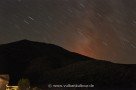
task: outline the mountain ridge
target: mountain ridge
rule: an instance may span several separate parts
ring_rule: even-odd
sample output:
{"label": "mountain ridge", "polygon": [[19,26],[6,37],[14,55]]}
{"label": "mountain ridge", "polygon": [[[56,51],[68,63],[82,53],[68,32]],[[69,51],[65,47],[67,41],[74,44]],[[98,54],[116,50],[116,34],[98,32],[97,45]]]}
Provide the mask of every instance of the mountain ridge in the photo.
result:
{"label": "mountain ridge", "polygon": [[10,84],[17,84],[17,81],[21,78],[27,78],[30,80],[31,84],[36,86],[43,87],[48,86],[46,85],[50,83],[61,84],[74,83],[79,84],[83,83],[84,84],[89,84],[92,80],[92,83],[101,88],[102,87],[117,87],[115,88],[124,87],[129,87],[136,88],[136,64],[121,64],[109,62],[110,61],[99,60],[81,55],[77,53],[71,52],[61,47],[51,44],[47,44],[45,43],[26,40],[23,40],[15,42],[1,45],[0,46],[0,62],[1,60],[0,67],[0,73],[4,73],[9,74],[11,78],[10,80]]}

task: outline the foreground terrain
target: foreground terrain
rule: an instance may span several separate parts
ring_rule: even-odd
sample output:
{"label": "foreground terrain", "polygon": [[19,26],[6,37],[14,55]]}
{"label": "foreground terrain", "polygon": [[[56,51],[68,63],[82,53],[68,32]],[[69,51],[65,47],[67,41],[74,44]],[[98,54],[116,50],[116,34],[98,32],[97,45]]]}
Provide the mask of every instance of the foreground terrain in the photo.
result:
{"label": "foreground terrain", "polygon": [[134,63],[133,65],[129,64],[119,64],[106,61],[102,60],[98,60],[84,56],[81,55],[73,52],[68,51],[58,46],[52,44],[48,44],[39,42],[35,42],[27,40],[22,40],[16,42],[0,45],[0,72],[1,74],[5,73],[10,75],[10,84],[17,84],[17,83],[20,78],[28,78],[30,81],[32,86],[37,86],[44,89],[44,88],[48,88],[48,84],[56,84],[60,85],[75,84],[81,84],[88,85],[92,84],[95,86],[92,89],[102,90],[102,88],[113,88],[113,90],[117,89],[119,90],[123,89],[134,90],[136,89],[136,66]]}

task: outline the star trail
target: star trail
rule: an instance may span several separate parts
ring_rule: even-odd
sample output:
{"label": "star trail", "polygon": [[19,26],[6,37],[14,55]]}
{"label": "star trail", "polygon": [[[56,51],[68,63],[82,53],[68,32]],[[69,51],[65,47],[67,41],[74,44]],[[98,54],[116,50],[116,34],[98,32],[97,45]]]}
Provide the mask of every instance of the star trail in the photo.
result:
{"label": "star trail", "polygon": [[0,44],[11,42],[23,39],[26,39],[48,43],[53,43],[73,52],[75,52],[91,57],[108,60],[113,62],[124,63],[136,63],[136,5],[136,0],[80,0],[0,0]]}

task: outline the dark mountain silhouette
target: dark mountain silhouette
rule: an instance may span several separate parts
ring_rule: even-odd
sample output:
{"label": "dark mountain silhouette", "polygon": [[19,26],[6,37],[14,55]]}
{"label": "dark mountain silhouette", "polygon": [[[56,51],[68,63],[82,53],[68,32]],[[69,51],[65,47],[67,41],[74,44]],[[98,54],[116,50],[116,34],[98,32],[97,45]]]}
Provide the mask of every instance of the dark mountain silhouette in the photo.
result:
{"label": "dark mountain silhouette", "polygon": [[[43,68],[47,70],[48,69],[54,69],[63,67],[67,65],[75,62],[87,60],[89,59],[88,57],[84,57],[76,53],[72,53],[58,46],[51,44],[47,44],[39,42],[35,42],[27,40],[23,40],[15,42],[12,43],[4,44],[0,46],[0,61],[1,61],[0,65],[0,69],[1,73],[7,73],[11,74],[11,77],[13,74],[13,78],[19,79],[22,75],[24,71],[26,71],[28,67],[34,67],[35,64],[37,66],[39,64],[41,69],[42,68],[41,65],[42,63],[44,67]],[[12,80],[12,77],[11,78]]]}
{"label": "dark mountain silhouette", "polygon": [[1,45],[0,48],[0,72],[3,73],[9,74],[11,79],[10,78],[10,83],[13,84],[17,83],[19,79],[24,77],[29,79],[30,80],[32,85],[34,85],[46,88],[46,87],[49,83],[56,84],[94,84],[96,89],[98,90],[102,90],[102,88],[117,88],[125,88],[124,90],[127,88],[130,90],[135,90],[136,88],[136,66],[134,63],[133,65],[129,64],[119,64],[106,61],[102,60],[98,60],[84,56],[81,55],[73,52],[68,51],[58,46],[52,44],[48,44],[44,43],[31,41],[27,40],[22,40],[15,42]]}

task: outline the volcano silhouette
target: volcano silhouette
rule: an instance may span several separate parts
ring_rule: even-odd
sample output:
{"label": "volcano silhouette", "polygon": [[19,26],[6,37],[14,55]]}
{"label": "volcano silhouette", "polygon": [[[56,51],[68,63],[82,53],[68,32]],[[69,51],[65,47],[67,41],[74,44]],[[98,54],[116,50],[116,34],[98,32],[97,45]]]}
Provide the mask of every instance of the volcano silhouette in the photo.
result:
{"label": "volcano silhouette", "polygon": [[93,88],[128,88],[135,89],[136,87],[136,66],[134,63],[133,65],[129,64],[119,64],[106,61],[102,60],[99,60],[81,55],[77,53],[71,52],[60,47],[52,44],[43,43],[41,42],[37,42],[26,40],[20,40],[22,41],[18,41],[11,43],[0,45],[0,73],[3,74],[9,74],[10,76],[10,84],[17,84],[18,80],[22,78],[28,78],[30,81],[32,85],[42,87],[40,88],[45,88],[49,83],[58,84],[93,84],[96,86]]}

